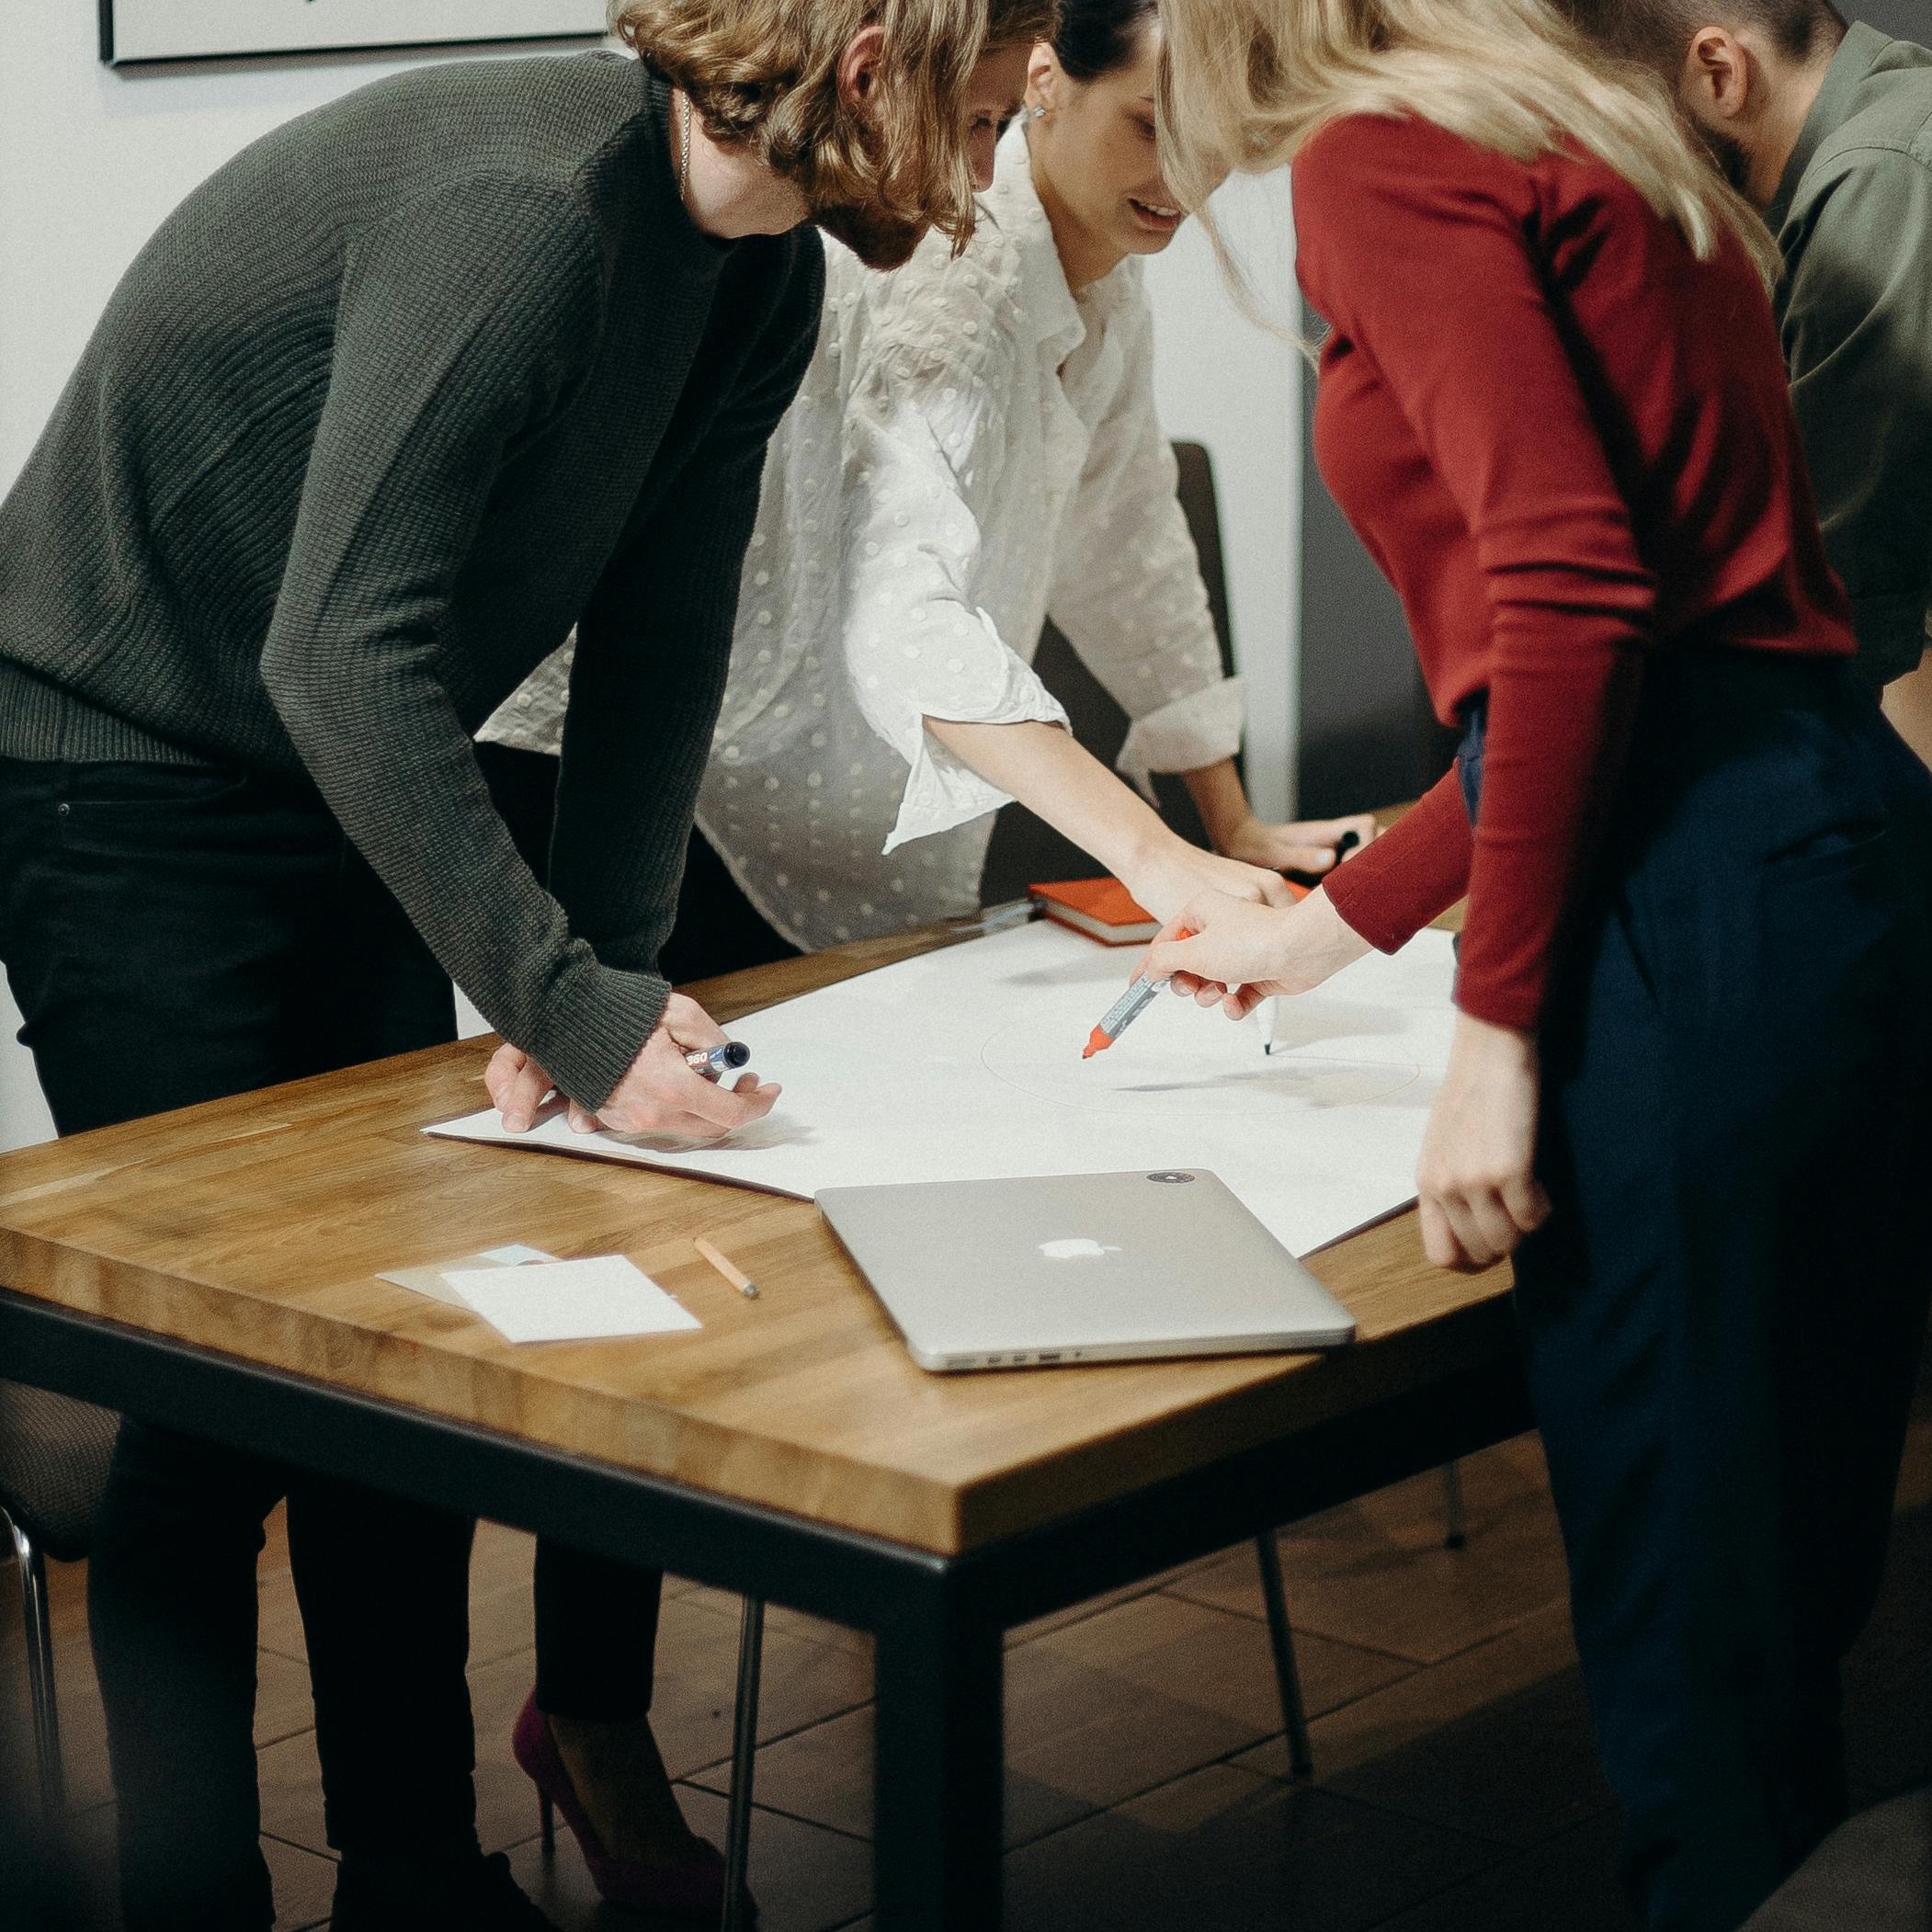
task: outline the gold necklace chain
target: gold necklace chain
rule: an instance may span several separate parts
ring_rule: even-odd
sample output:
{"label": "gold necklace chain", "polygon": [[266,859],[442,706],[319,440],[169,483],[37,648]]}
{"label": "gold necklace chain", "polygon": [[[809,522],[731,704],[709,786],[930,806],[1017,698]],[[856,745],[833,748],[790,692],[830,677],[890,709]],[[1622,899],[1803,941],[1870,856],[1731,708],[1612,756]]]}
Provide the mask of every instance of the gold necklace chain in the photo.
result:
{"label": "gold necklace chain", "polygon": [[688,189],[691,153],[693,118],[693,109],[689,96],[685,95],[682,103],[682,136],[678,179],[680,202],[688,207]]}

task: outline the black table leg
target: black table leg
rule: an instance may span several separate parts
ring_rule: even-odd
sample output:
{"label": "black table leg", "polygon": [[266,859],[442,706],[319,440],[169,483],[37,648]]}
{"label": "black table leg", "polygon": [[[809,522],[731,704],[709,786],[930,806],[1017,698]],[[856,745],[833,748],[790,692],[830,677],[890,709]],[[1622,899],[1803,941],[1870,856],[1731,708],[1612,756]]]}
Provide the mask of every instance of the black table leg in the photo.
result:
{"label": "black table leg", "polygon": [[1004,1773],[1002,1630],[983,1614],[974,1614],[941,1584],[900,1612],[878,1636],[876,1673],[875,1869],[878,1932],[999,1932]]}

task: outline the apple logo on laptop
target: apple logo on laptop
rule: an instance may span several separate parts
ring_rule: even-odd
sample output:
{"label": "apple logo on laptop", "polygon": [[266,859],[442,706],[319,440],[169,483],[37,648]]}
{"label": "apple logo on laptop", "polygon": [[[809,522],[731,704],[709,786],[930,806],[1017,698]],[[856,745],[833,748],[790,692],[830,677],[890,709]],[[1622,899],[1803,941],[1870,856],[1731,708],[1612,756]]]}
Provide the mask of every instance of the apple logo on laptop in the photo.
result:
{"label": "apple logo on laptop", "polygon": [[1047,1259],[1059,1261],[1100,1260],[1109,1254],[1121,1252],[1118,1245],[1103,1244],[1086,1237],[1069,1237],[1050,1240],[1038,1244],[1038,1251]]}

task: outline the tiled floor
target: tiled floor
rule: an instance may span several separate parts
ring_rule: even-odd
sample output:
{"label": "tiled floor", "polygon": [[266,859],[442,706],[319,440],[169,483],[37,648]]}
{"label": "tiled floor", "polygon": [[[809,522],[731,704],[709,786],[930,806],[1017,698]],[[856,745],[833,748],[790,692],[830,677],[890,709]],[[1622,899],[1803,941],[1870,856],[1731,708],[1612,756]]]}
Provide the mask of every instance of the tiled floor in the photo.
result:
{"label": "tiled floor", "polygon": [[[1630,1925],[1614,1891],[1615,1821],[1597,1770],[1567,1628],[1560,1553],[1537,1443],[1525,1438],[1464,1465],[1470,1540],[1459,1553],[1442,1548],[1440,1486],[1425,1477],[1310,1521],[1280,1539],[1318,1758],[1312,1787],[1290,1782],[1253,1556],[1246,1547],[1012,1633],[1008,1676],[1008,1892],[1013,1932],[1608,1932]],[[863,1636],[775,1609],[768,1627],[753,1875],[768,1932],[869,1931],[869,1653]],[[531,1680],[528,1539],[485,1528],[475,1561],[472,1683],[483,1758],[478,1779],[482,1830],[566,1932],[617,1932],[646,1922],[598,1905],[567,1837],[551,1868],[540,1858],[534,1795],[508,1757],[507,1727]],[[1849,1729],[1857,1793],[1864,1801],[1932,1776],[1932,1402],[1915,1428],[1885,1599],[1850,1669]],[[259,1742],[267,1842],[285,1927],[323,1923],[331,1895],[299,1623],[278,1541],[264,1562]],[[711,1590],[674,1584],[660,1649],[658,1735],[695,1824],[721,1842],[738,1607]],[[56,1574],[57,1639],[74,1794],[107,1931],[111,1810],[97,1699],[87,1661],[79,1574]],[[20,1697],[17,1607],[9,1578],[0,1579],[4,1694]]]}

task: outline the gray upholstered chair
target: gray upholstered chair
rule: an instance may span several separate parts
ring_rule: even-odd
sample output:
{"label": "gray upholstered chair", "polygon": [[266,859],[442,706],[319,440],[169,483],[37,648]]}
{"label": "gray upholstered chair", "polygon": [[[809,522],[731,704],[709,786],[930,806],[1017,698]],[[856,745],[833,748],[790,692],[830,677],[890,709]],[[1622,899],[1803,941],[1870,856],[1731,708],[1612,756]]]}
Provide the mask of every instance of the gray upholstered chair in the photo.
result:
{"label": "gray upholstered chair", "polygon": [[1932,1923],[1932,1788],[1920,1788],[1860,1813],[1833,1833],[1791,1879],[1747,1921],[1742,1932],[1925,1932]]}
{"label": "gray upholstered chair", "polygon": [[19,1573],[34,1735],[42,1809],[49,1830],[57,1829],[65,1813],[65,1790],[45,1567],[47,1559],[72,1563],[86,1556],[120,1418],[110,1411],[15,1382],[0,1380],[0,1521],[9,1533]]}

